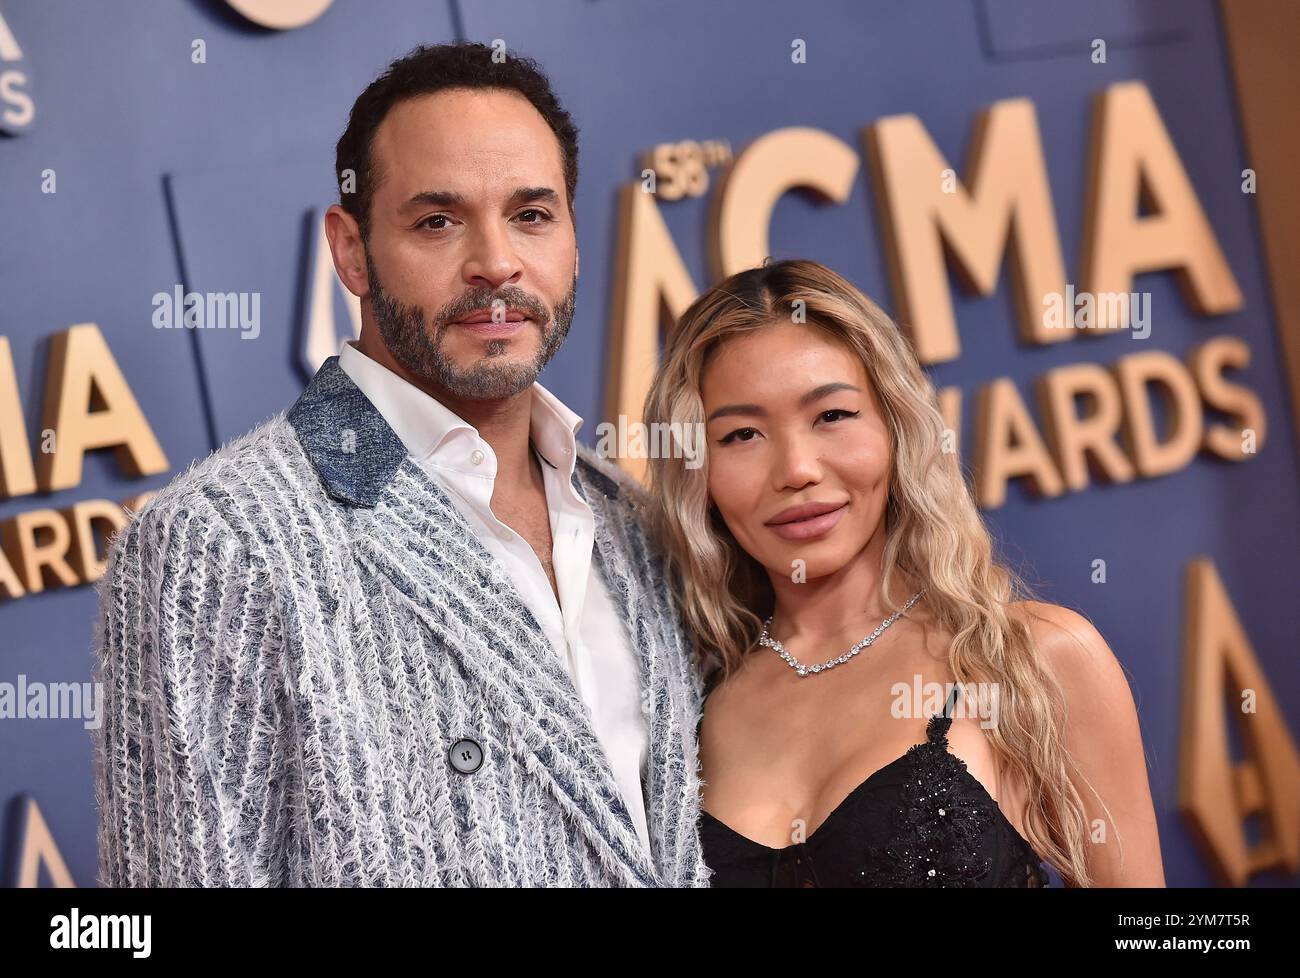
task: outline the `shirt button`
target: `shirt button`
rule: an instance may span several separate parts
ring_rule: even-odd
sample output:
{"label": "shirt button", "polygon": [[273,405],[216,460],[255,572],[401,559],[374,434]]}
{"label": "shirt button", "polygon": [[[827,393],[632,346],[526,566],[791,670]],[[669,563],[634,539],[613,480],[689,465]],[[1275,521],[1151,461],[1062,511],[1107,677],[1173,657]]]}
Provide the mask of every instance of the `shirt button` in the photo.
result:
{"label": "shirt button", "polygon": [[463,774],[471,774],[478,770],[483,760],[483,753],[481,747],[474,740],[462,739],[452,746],[449,756],[452,766],[459,772]]}
{"label": "shirt button", "polygon": [[476,449],[471,453],[470,458],[472,464],[477,465],[481,464],[485,458],[484,453],[480,450]]}

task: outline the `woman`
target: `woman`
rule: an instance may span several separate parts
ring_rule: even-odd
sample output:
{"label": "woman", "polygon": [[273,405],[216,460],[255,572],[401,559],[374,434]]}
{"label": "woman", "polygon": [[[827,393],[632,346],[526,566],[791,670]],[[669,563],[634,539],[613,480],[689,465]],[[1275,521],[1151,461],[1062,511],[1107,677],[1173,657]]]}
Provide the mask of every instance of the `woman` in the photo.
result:
{"label": "woman", "polygon": [[1046,860],[1069,886],[1164,886],[1158,839],[1135,708],[1123,672],[1104,640],[1084,617],[1036,600],[1013,572],[995,561],[989,536],[951,450],[934,391],[894,322],[841,276],[811,261],[784,261],[736,274],[695,301],[672,334],[645,406],[646,423],[703,423],[707,447],[704,466],[666,457],[650,460],[655,525],[685,622],[694,633],[709,681],[700,733],[702,836],[714,886],[1043,886]]}

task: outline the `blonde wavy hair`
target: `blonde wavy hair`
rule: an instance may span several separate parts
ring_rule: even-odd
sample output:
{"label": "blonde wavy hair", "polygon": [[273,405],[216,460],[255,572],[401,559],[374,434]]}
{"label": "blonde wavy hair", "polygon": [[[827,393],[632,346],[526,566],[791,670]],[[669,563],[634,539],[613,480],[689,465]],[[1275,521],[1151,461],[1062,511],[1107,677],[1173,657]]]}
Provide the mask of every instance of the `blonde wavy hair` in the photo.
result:
{"label": "blonde wavy hair", "polygon": [[[1000,722],[987,732],[998,765],[1015,772],[1028,791],[1023,821],[1028,840],[1071,887],[1091,885],[1085,862],[1088,820],[1081,798],[1066,772],[1070,760],[1064,742],[1065,701],[1059,686],[1037,656],[1028,623],[1008,613],[1011,602],[1035,599],[1032,591],[1016,572],[995,560],[992,542],[954,452],[943,450],[946,428],[933,387],[895,322],[863,293],[834,271],[809,260],[774,262],[733,275],[702,295],[687,309],[668,338],[662,362],[644,404],[645,424],[704,424],[701,379],[708,359],[726,339],[781,322],[803,321],[848,346],[863,361],[890,431],[892,468],[885,520],[882,591],[888,607],[900,607],[892,592],[900,572],[927,590],[925,600],[938,625],[954,636],[948,661],[957,683],[997,683]],[[697,644],[704,672],[729,676],[757,643],[765,617],[773,612],[774,594],[767,570],[741,548],[708,498],[708,451],[703,449],[703,464],[691,469],[679,458],[650,458],[651,529],[663,553],[674,595]]]}

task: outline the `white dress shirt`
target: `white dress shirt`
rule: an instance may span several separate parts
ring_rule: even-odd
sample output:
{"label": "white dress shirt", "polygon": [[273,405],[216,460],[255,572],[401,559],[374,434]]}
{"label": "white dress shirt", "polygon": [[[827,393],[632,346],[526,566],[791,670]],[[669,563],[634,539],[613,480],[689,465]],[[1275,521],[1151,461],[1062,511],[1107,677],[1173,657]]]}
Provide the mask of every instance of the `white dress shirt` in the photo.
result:
{"label": "white dress shirt", "polygon": [[544,568],[527,540],[495,517],[490,505],[498,466],[494,451],[475,429],[446,406],[368,356],[350,340],[341,345],[340,366],[387,421],[411,455],[448,493],[488,551],[504,566],[568,672],[587,707],[642,844],[650,851],[641,776],[646,762],[647,739],[640,699],[638,669],[621,621],[600,575],[592,571],[594,516],[571,482],[576,460],[576,434],[584,421],[539,383],[533,383],[529,434],[541,460],[552,536],[552,562],[559,593],[559,603]]}

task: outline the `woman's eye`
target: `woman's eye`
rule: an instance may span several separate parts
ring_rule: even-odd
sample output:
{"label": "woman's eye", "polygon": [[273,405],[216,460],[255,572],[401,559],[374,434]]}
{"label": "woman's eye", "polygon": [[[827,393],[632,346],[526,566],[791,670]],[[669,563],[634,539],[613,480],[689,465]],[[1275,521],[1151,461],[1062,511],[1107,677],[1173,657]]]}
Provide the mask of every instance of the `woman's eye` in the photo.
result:
{"label": "woman's eye", "polygon": [[855,417],[861,412],[857,411],[849,411],[841,409],[833,409],[822,412],[819,417],[830,422],[837,421],[845,417]]}
{"label": "woman's eye", "polygon": [[721,444],[728,444],[736,440],[745,441],[753,440],[749,437],[741,438],[740,436],[745,433],[757,434],[756,430],[752,428],[740,428],[730,433],[719,440]]}

